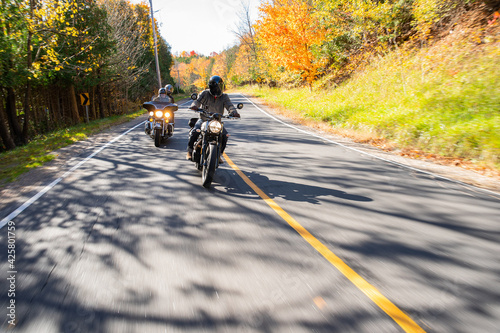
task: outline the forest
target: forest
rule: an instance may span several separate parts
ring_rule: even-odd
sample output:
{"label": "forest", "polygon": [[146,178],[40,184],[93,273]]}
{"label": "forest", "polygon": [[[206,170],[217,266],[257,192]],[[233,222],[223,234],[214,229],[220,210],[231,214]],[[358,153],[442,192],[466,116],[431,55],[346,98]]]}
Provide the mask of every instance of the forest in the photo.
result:
{"label": "forest", "polygon": [[[87,116],[79,97],[83,93],[89,94],[89,119],[94,120],[128,112],[132,101],[151,98],[158,86],[154,57],[154,46],[149,7],[146,3],[134,4],[124,0],[1,0],[0,8],[0,152],[25,144],[39,135],[84,122]],[[170,73],[172,58],[168,44],[160,35],[157,42],[162,84],[173,83]]]}
{"label": "forest", "polygon": [[500,176],[500,96],[496,92],[500,90],[500,0],[273,0],[262,1],[258,11],[258,18],[254,23],[248,6],[241,9],[239,24],[234,30],[239,40],[238,44],[218,54],[199,56],[194,52],[186,52],[175,56],[171,74],[185,89],[196,90],[201,88],[211,74],[219,74],[233,87],[244,86],[243,91],[266,102],[294,119],[358,141],[374,144],[383,149],[399,151],[403,155],[440,159],[453,164],[473,163],[475,169],[492,170]]}
{"label": "forest", "polygon": [[[249,6],[242,0],[238,24],[233,30],[239,42],[218,54],[200,55],[194,50],[172,55],[167,41],[159,35],[158,46],[163,85],[170,83],[187,92],[197,92],[205,88],[209,77],[216,74],[222,76],[229,87],[245,87],[249,93],[293,112],[299,118],[318,122],[343,135],[367,136],[366,142],[383,142],[380,146],[432,156],[479,161],[500,170],[500,96],[495,92],[500,90],[500,0],[262,0],[258,9],[258,19],[252,20]],[[18,147],[43,134],[85,122],[85,109],[79,101],[79,94],[87,93],[90,99],[89,118],[94,120],[128,112],[142,100],[151,98],[157,88],[154,55],[154,44],[147,2],[135,5],[125,0],[0,0],[0,152]]]}
{"label": "forest", "polygon": [[467,12],[478,11],[485,16],[477,18],[483,22],[473,22],[483,27],[476,34],[467,37],[472,41],[495,43],[498,39],[490,39],[495,35],[499,16],[500,0],[394,0],[390,1],[372,0],[269,0],[261,2],[259,9],[259,20],[252,22],[249,5],[243,5],[240,11],[240,24],[233,30],[240,42],[220,54],[198,55],[195,50],[175,55],[171,74],[185,88],[201,88],[201,82],[216,73],[224,77],[233,86],[249,83],[262,83],[272,86],[311,86],[319,81],[329,81],[330,85],[340,84],[375,57],[379,57],[405,45],[422,48],[434,42],[443,31],[449,32]]}

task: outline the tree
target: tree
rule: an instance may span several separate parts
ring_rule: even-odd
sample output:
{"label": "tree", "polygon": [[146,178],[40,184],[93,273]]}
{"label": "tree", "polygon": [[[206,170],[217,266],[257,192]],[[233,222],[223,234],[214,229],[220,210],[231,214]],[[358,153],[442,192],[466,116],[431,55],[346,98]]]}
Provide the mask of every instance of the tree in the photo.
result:
{"label": "tree", "polygon": [[7,148],[10,149],[24,142],[23,133],[19,120],[18,113],[16,107],[16,93],[15,88],[19,86],[23,81],[27,74],[26,67],[26,63],[18,59],[25,59],[24,54],[25,46],[24,42],[27,29],[27,23],[26,18],[28,8],[24,2],[18,0],[10,1],[2,0],[0,3],[0,91],[0,101],[2,104],[0,111],[6,114],[0,118],[2,122],[0,126],[2,134],[2,140]]}
{"label": "tree", "polygon": [[242,0],[241,5],[241,10],[238,14],[239,20],[238,26],[234,29],[233,28],[233,33],[237,36],[240,42],[240,45],[244,45],[249,50],[249,54],[253,59],[250,61],[257,62],[258,53],[256,39],[256,34],[255,29],[253,23],[251,19],[250,7],[249,3],[244,3]]}
{"label": "tree", "polygon": [[318,70],[324,65],[325,61],[317,50],[324,40],[326,35],[326,31],[313,17],[313,8],[307,1],[297,0],[274,0],[276,1],[263,3],[259,8],[262,16],[255,25],[258,38],[264,50],[265,55],[274,66],[281,66],[288,70],[299,73],[312,90],[312,83],[319,73]]}
{"label": "tree", "polygon": [[228,77],[230,82],[235,85],[239,85],[245,82],[249,82],[253,79],[251,75],[251,67],[253,64],[251,61],[251,51],[248,45],[244,45],[240,45],[236,54],[236,58],[234,64],[231,68],[229,72]]}
{"label": "tree", "polygon": [[[143,47],[147,50],[139,64],[148,66],[148,74],[141,78],[140,83],[142,90],[144,90],[156,93],[158,88],[158,83],[156,75],[156,67],[154,53],[154,41],[152,36],[151,21],[148,6],[144,3],[133,6],[140,25],[143,30],[142,39]],[[162,76],[162,86],[165,83],[174,82],[170,74],[170,69],[173,63],[170,51],[170,47],[163,38],[159,37],[157,41],[159,62],[160,66],[160,72]],[[156,31],[159,31],[157,22],[155,18],[154,22]]]}
{"label": "tree", "polygon": [[144,93],[141,89],[139,81],[141,77],[147,75],[149,66],[141,61],[148,49],[143,47],[141,40],[142,36],[147,33],[146,29],[141,25],[139,18],[135,15],[133,6],[125,0],[100,0],[107,13],[107,22],[111,29],[110,35],[112,40],[115,41],[116,52],[112,53],[109,57],[102,59],[102,66],[108,72],[107,76],[108,80],[117,81],[117,86],[121,85],[125,95],[125,100],[130,98],[133,100],[141,97]]}
{"label": "tree", "polygon": [[[140,99],[151,95],[151,87],[156,87],[151,24],[148,7],[144,4],[134,5],[124,0],[0,0],[0,150],[9,149],[27,142],[30,137],[64,126],[80,122],[83,109],[76,101],[77,95],[83,92],[90,92],[92,116],[122,113],[128,99]],[[169,44],[160,37],[159,46],[160,63],[165,84],[173,82],[169,74],[172,61]]]}

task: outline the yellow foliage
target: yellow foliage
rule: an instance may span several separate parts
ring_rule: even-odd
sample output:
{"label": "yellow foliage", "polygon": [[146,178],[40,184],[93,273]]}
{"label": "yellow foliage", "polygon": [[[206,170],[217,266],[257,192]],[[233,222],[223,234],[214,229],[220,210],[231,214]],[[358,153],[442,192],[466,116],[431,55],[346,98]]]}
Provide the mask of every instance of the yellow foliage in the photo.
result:
{"label": "yellow foliage", "polygon": [[237,83],[239,81],[250,81],[251,79],[250,73],[251,63],[251,56],[250,49],[248,45],[241,45],[237,53],[235,62],[231,68],[230,72],[228,74],[229,79],[233,82]]}
{"label": "yellow foliage", "polygon": [[326,35],[326,31],[317,21],[313,19],[313,8],[307,1],[293,0],[276,0],[272,2],[264,2],[259,8],[261,15],[261,19],[257,21],[255,27],[260,45],[263,47],[265,55],[271,63],[275,66],[284,68],[301,74],[302,78],[311,84],[318,74],[318,69],[322,67],[326,60],[314,54],[314,49],[324,41]]}
{"label": "yellow foliage", "polygon": [[228,73],[226,54],[225,52],[222,53],[214,57],[214,64],[212,70],[213,75],[217,75],[223,77],[221,78],[226,78]]}
{"label": "yellow foliage", "polygon": [[415,0],[413,8],[413,13],[415,18],[415,22],[419,30],[423,35],[427,35],[429,33],[432,26],[440,17],[439,12],[440,7],[443,1],[441,0]]}

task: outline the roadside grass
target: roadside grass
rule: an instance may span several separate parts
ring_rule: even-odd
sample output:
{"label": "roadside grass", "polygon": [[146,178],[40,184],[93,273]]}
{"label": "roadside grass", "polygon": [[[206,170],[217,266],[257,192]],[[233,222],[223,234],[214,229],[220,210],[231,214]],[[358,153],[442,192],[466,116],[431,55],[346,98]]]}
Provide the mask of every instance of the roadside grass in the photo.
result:
{"label": "roadside grass", "polygon": [[186,99],[190,99],[191,94],[189,93],[184,93],[182,94],[176,94],[175,93],[174,98],[176,102],[177,103],[182,100]]}
{"label": "roadside grass", "polygon": [[84,140],[89,136],[102,131],[113,126],[129,121],[141,115],[145,114],[145,109],[140,110],[129,114],[115,116],[93,121],[86,124],[81,124],[64,129],[58,130],[48,134],[39,136],[35,138],[26,145],[14,149],[0,154],[0,187],[17,179],[19,176],[56,158],[58,156],[52,152],[56,150],[72,144],[78,141]]}
{"label": "roadside grass", "polygon": [[332,132],[356,138],[361,137],[363,141],[385,141],[388,146],[418,155],[451,160],[456,159],[474,164],[476,169],[492,169],[500,172],[500,84],[500,48],[497,40],[478,47],[471,41],[459,38],[438,43],[431,47],[418,50],[398,50],[376,60],[353,76],[349,81],[335,88],[314,90],[312,94],[308,88],[290,89],[281,89],[253,86],[243,87],[242,91],[261,98],[275,106],[291,110],[294,116],[307,121],[311,120],[328,125]]}
{"label": "roadside grass", "polygon": [[[36,137],[24,146],[18,147],[10,151],[0,153],[0,188],[8,183],[16,180],[19,176],[56,158],[58,156],[52,152],[64,147],[85,139],[94,134],[98,133],[115,125],[121,124],[136,118],[146,113],[146,109],[142,109],[128,114],[114,116],[93,121],[88,124],[81,124]],[[176,101],[180,101],[189,98],[190,94],[176,94],[174,97]]]}

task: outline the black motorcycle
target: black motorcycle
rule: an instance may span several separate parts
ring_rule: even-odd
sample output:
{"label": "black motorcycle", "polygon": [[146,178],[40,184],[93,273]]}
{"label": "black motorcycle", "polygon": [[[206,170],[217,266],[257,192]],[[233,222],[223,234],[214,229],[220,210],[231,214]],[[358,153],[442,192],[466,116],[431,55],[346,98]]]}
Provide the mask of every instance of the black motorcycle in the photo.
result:
{"label": "black motorcycle", "polygon": [[[202,124],[200,135],[193,148],[192,159],[191,159],[195,164],[196,168],[202,172],[202,185],[206,188],[210,188],[212,182],[215,174],[215,170],[218,169],[221,152],[222,136],[224,123],[223,123],[222,119],[240,119],[238,118],[229,116],[225,116],[219,113],[212,113],[205,110],[199,110],[195,112],[202,113],[209,119]],[[192,118],[189,122],[189,126],[193,129],[198,119],[199,118]],[[243,103],[238,103],[237,108],[239,109],[243,108]]]}
{"label": "black motorcycle", "polygon": [[178,105],[166,102],[151,101],[143,103],[143,106],[149,113],[148,119],[145,124],[145,131],[150,137],[154,139],[154,143],[156,147],[159,147],[163,141],[167,139],[173,135],[175,123],[174,118],[174,112],[178,110]]}

